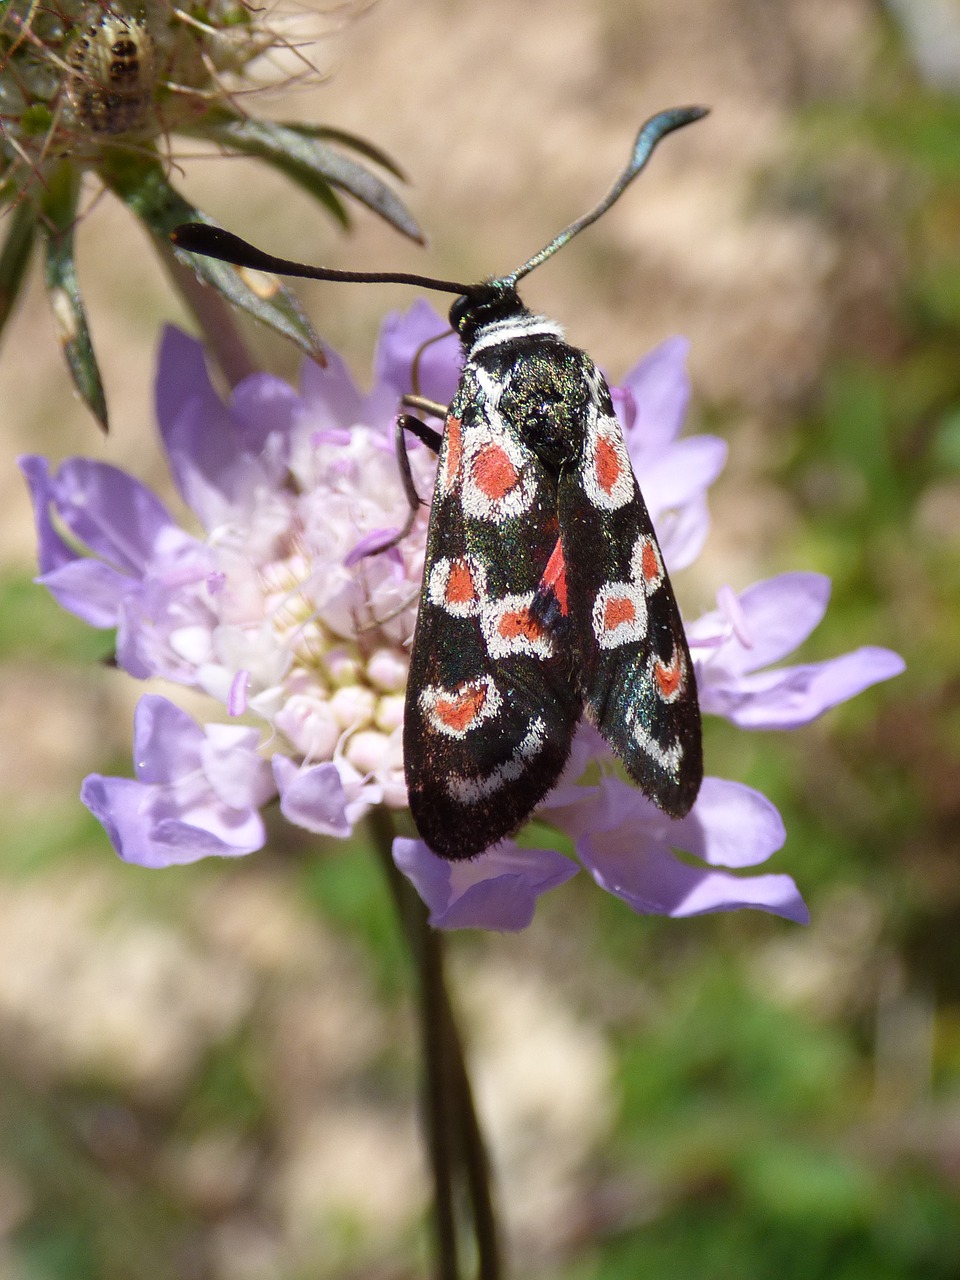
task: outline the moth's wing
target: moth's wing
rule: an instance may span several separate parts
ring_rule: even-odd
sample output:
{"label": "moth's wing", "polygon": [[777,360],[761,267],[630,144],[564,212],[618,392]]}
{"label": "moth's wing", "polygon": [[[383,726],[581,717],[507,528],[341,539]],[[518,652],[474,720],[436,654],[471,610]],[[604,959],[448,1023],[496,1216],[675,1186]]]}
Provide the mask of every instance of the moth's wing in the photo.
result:
{"label": "moth's wing", "polygon": [[647,796],[670,816],[681,817],[690,810],[699,790],[703,774],[701,724],[694,672],[681,618],[647,509],[635,479],[605,381],[586,356],[585,371],[594,393],[589,396],[581,456],[577,465],[564,467],[559,483],[558,503],[572,645],[586,712]]}
{"label": "moth's wing", "polygon": [[498,413],[495,398],[469,365],[446,422],[428,535],[424,577],[407,689],[404,719],[404,766],[412,815],[423,840],[439,854],[451,860],[472,857],[517,829],[556,781],[565,764],[581,707],[566,648],[548,625],[528,612],[557,538],[556,482]]}

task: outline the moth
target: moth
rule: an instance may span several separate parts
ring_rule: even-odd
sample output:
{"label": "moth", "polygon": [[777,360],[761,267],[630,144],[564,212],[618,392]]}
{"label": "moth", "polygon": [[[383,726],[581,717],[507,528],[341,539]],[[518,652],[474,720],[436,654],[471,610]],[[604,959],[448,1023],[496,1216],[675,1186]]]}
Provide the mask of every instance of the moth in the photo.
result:
{"label": "moth", "polygon": [[[442,435],[409,414],[399,418],[398,442],[409,429],[439,453],[404,714],[404,765],[412,817],[427,846],[449,861],[473,857],[519,828],[557,781],[569,757],[574,730],[585,713],[649,799],[674,818],[689,812],[702,782],[701,722],[693,667],[678,607],[644,500],[638,488],[605,378],[587,354],[565,342],[559,324],[531,313],[519,299],[518,282],[609,209],[644,166],[661,138],[707,114],[700,106],[659,112],[639,129],[629,163],[604,199],[511,273],[472,285],[403,273],[359,273],[309,266],[274,257],[209,224],[187,224],[173,231],[176,246],[251,268],[326,280],[407,283],[457,295],[449,314],[465,355],[459,385],[447,412]],[[413,487],[404,448],[397,447],[409,488]]]}

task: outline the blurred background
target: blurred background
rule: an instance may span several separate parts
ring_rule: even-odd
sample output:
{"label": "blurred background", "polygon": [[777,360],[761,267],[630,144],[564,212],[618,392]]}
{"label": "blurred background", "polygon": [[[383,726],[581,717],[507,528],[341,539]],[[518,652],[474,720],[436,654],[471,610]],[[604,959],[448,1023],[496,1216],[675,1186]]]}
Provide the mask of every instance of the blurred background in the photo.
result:
{"label": "blurred background", "polygon": [[[260,113],[340,126],[383,146],[412,179],[404,195],[431,240],[421,251],[361,209],[347,237],[290,185],[241,159],[180,159],[177,185],[219,221],[279,253],[340,266],[477,278],[515,266],[608,188],[642,119],[665,106],[704,101],[712,116],[669,141],[618,209],[525,285],[525,301],[559,320],[615,379],[655,343],[679,331],[692,338],[692,428],[728,439],[731,463],[712,494],[713,532],[704,556],[676,585],[690,617],[713,605],[714,590],[798,567],[832,575],[834,601],[804,655],[816,659],[872,642],[902,651],[909,671],[794,735],[750,734],[708,725],[707,770],[759,786],[784,812],[789,841],[768,868],[793,874],[812,908],[808,930],[754,913],[677,922],[639,918],[580,878],[545,900],[522,936],[454,936],[450,962],[494,1159],[514,1275],[572,1280],[755,1277],[807,1280],[950,1280],[960,1274],[960,46],[959,0],[528,0],[386,0],[361,6],[300,6],[325,78],[258,102]],[[425,1175],[416,1126],[417,1063],[406,962],[376,863],[360,842],[322,846],[281,830],[265,854],[157,873],[121,865],[76,796],[88,771],[129,773],[132,708],[145,688],[97,663],[111,648],[35,589],[32,519],[14,460],[21,451],[100,457],[171,493],[152,424],[152,364],[160,322],[185,319],[138,225],[105,195],[79,228],[79,268],[112,410],[106,441],[70,392],[36,269],[0,352],[0,680],[0,1278],[12,1280],[289,1280],[327,1276],[401,1280],[426,1274]],[[318,329],[365,382],[382,314],[412,301],[409,289],[315,285],[300,292]],[[258,330],[263,367],[295,377],[297,352]]]}

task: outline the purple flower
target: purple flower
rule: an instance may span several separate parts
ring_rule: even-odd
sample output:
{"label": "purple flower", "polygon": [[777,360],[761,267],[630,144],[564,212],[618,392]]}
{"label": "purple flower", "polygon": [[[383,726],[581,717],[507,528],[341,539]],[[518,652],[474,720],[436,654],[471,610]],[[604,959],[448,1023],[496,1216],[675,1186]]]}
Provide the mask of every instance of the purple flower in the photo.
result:
{"label": "purple flower", "polygon": [[[423,342],[446,332],[446,324],[423,302],[385,321],[376,353],[374,388],[364,396],[333,353],[326,368],[306,365],[299,392],[265,373],[248,378],[224,404],[211,386],[200,344],[171,329],[161,344],[156,399],[161,433],[177,488],[201,533],[187,533],[149,489],[119,469],[71,458],[54,474],[39,456],[21,461],[35,504],[41,581],[65,607],[94,626],[117,629],[117,664],[137,678],[159,677],[203,691],[220,705],[228,723],[200,726],[162,697],[143,698],[135,722],[135,779],[88,777],[81,797],[104,825],[121,857],[150,867],[252,852],[265,840],[259,809],[275,799],[287,820],[315,833],[346,837],[372,805],[406,806],[401,743],[403,702],[424,552],[426,511],[400,545],[390,545],[409,513],[394,454],[393,423]],[[781,817],[765,798],[735,782],[708,777],[689,816],[673,822],[613,772],[612,756],[594,729],[581,725],[564,776],[537,816],[572,839],[576,857],[597,883],[639,912],[683,916],[751,906],[804,922],[807,911],[792,880],[784,874],[743,875],[782,847]],[[771,668],[809,635],[827,608],[828,583],[815,574],[792,574],[718,597],[718,609],[688,627],[704,709],[751,728],[793,728],[903,667],[886,649],[863,649],[823,663]],[[682,569],[698,556],[708,529],[706,492],[723,467],[726,446],[710,436],[678,438],[688,399],[684,340],[673,338],[642,361],[611,391],[669,569]],[[419,840],[397,839],[393,855],[429,907],[434,926],[521,929],[531,921],[537,897],[575,875],[578,863],[550,849],[530,849],[506,840],[477,859],[453,865],[438,858]],[[459,345],[450,336],[423,349],[417,389],[432,400],[449,401],[459,375]],[[419,493],[430,493],[437,461],[413,440],[409,459]],[[580,783],[588,767],[600,765],[595,786]]]}
{"label": "purple flower", "polygon": [[228,725],[210,725],[203,729],[190,716],[162,697],[147,694],[138,704],[134,727],[134,768],[137,780],[89,775],[82,784],[81,799],[106,828],[120,858],[146,867],[161,867],[192,862],[209,855],[238,856],[262,848],[266,836],[258,809],[275,794],[268,764],[258,755],[259,735],[257,729]]}
{"label": "purple flower", "polygon": [[487,928],[510,931],[526,928],[533,918],[537,896],[558,886],[577,874],[577,867],[567,858],[552,850],[517,847],[513,841],[504,841],[480,858],[451,863],[434,855],[421,840],[398,838],[394,844],[394,859],[398,867],[412,882],[430,911],[430,924],[438,928]]}
{"label": "purple flower", "polygon": [[715,437],[703,435],[678,439],[691,394],[685,366],[689,344],[685,338],[676,337],[661,344],[627,374],[621,386],[612,388],[614,404],[624,431],[633,468],[639,479],[669,573],[688,567],[699,555],[708,534],[707,490],[720,474],[728,456],[725,442]]}
{"label": "purple flower", "polygon": [[829,579],[819,574],[794,572],[754,584],[738,596],[727,587],[718,594],[718,609],[701,617],[687,628],[691,651],[697,663],[698,689],[702,711],[724,716],[740,727],[755,729],[788,729],[805,725],[830,708],[876,683],[902,673],[905,664],[899,655],[883,648],[865,647],[824,662],[763,669],[783,658],[808,637],[825,615],[830,592]]}
{"label": "purple flower", "polygon": [[[809,914],[792,879],[786,875],[737,876],[712,867],[744,868],[764,861],[784,844],[785,832],[779,813],[767,799],[750,788],[732,781],[706,777],[692,811],[679,822],[668,818],[635,787],[614,776],[604,775],[596,788],[562,786],[547,800],[543,816],[573,838],[577,857],[601,888],[618,896],[639,914],[659,914],[679,917],[747,907],[762,909],[806,924]],[[480,927],[510,931],[527,926],[535,897],[562,882],[544,874],[543,851],[520,850],[509,840],[482,856],[452,869],[419,841],[408,840],[394,853],[398,865],[412,880],[431,911],[430,920],[437,927]],[[609,751],[594,730],[584,726],[578,734],[578,745],[593,759],[610,760]],[[701,869],[677,858],[674,849],[694,855],[705,863]],[[564,858],[568,870],[562,880],[575,873],[575,865]]]}

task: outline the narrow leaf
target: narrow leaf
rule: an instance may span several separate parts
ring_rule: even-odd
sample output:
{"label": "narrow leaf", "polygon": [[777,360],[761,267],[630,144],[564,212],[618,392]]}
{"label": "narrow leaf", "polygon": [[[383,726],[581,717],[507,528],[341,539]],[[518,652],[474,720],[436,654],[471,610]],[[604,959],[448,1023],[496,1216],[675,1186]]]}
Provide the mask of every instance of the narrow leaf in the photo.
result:
{"label": "narrow leaf", "polygon": [[[275,275],[234,267],[223,262],[175,251],[179,261],[196,272],[200,278],[219,291],[226,300],[297,344],[306,354],[322,363],[324,358],[320,339],[304,313],[295,295],[283,285]],[[155,236],[165,251],[169,249],[169,236],[174,227],[185,221],[200,221],[213,225],[211,220],[182,197],[168,182],[159,164],[139,157],[114,163],[101,169],[103,179]]]}
{"label": "narrow leaf", "polygon": [[44,277],[58,338],[76,389],[105,433],[108,429],[107,403],[82,300],[75,263],[74,238],[80,187],[78,170],[65,163],[53,175],[45,191],[42,206],[43,217],[37,224],[45,238]]}
{"label": "narrow leaf", "polygon": [[12,312],[21,288],[35,240],[37,211],[28,200],[24,199],[9,214],[9,229],[0,254],[0,335]]}
{"label": "narrow leaf", "polygon": [[286,127],[306,137],[324,140],[353,150],[363,155],[386,170],[401,182],[408,182],[407,175],[388,154],[374,144],[350,132],[328,126],[297,122],[284,122]]}
{"label": "narrow leaf", "polygon": [[[367,168],[337,150],[322,139],[299,127],[258,120],[224,116],[219,119],[206,118],[196,134],[215,140],[227,148],[263,159],[313,195],[323,199],[322,191],[332,184],[355,198],[412,240],[423,244],[424,236],[413,216],[392,189]],[[379,152],[375,159],[383,163]]]}

